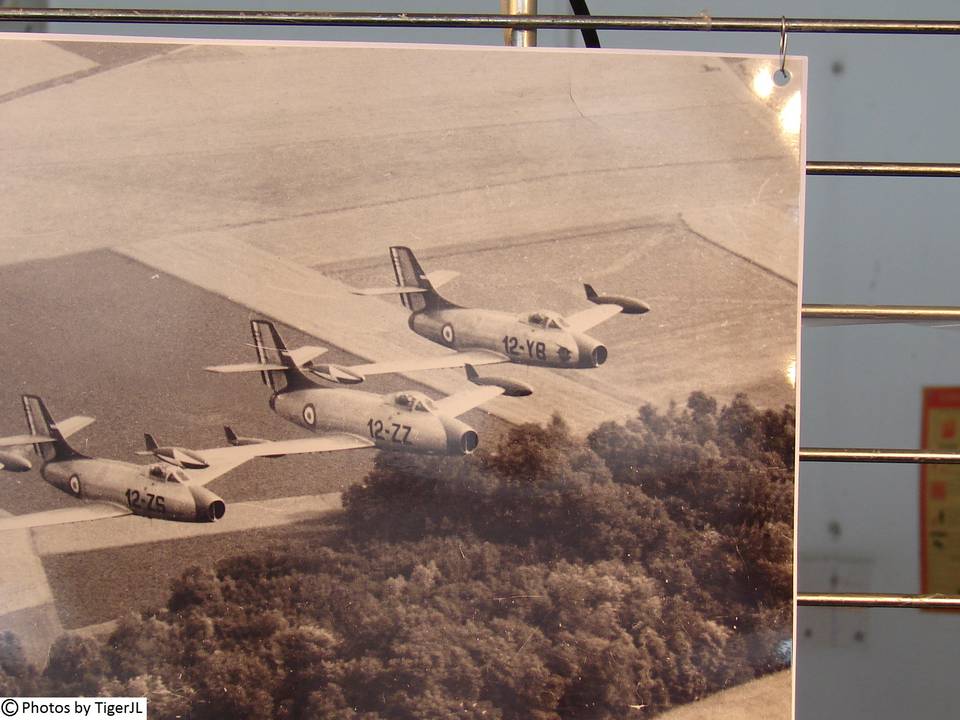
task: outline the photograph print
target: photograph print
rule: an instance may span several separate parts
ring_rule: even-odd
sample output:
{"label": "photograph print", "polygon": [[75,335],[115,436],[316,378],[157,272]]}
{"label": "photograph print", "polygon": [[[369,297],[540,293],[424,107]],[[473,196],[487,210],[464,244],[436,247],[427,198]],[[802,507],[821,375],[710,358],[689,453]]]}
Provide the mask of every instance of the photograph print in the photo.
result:
{"label": "photograph print", "polygon": [[4,696],[146,697],[151,719],[740,718],[752,701],[768,717],[791,717],[798,264],[802,234],[804,60],[788,57],[789,78],[777,77],[779,57],[406,45],[230,42],[0,35],[0,134],[4,146],[0,199],[0,371],[0,687]]}

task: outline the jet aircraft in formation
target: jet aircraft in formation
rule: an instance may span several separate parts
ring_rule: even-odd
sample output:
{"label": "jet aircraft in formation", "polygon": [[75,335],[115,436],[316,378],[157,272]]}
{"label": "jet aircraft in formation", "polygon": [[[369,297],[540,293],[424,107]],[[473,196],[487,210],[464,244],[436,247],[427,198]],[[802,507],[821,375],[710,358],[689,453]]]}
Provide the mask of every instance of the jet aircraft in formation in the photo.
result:
{"label": "jet aircraft in formation", "polygon": [[[75,450],[65,438],[94,421],[91,417],[73,417],[58,424],[54,421],[41,398],[23,394],[22,401],[30,434],[0,438],[0,447],[32,445],[42,462],[41,475],[51,485],[85,503],[76,507],[27,514],[0,519],[0,531],[106,519],[132,514],[163,520],[190,522],[214,522],[225,516],[226,505],[222,498],[205,488],[208,483],[244,463],[257,457],[319,452],[342,449],[338,443],[322,438],[309,438],[276,442],[266,441],[201,450],[157,446],[151,437],[147,442],[149,453],[162,461],[148,466],[115,460],[88,457]],[[23,463],[5,465],[5,469],[18,469],[30,461],[18,454]]]}
{"label": "jet aircraft in formation", "polygon": [[[458,274],[444,271],[426,275],[410,248],[395,246],[389,250],[398,286],[355,291],[363,295],[398,294],[411,313],[408,324],[415,333],[456,351],[440,357],[345,366],[315,362],[327,349],[314,345],[288,350],[273,323],[265,320],[250,321],[258,362],[207,367],[215,373],[257,372],[272,392],[268,405],[283,418],[320,436],[278,442],[239,436],[229,426],[224,428],[229,446],[198,451],[176,446],[160,446],[150,434],[145,435],[146,449],[137,454],[154,456],[159,462],[147,466],[84,456],[65,440],[94,421],[81,415],[55,423],[39,396],[21,396],[30,434],[0,438],[0,469],[22,473],[33,467],[27,455],[31,445],[42,461],[41,474],[48,483],[85,502],[82,506],[0,519],[0,531],[102,519],[134,514],[158,519],[191,522],[213,522],[224,516],[226,503],[205,487],[211,481],[255,457],[279,458],[286,455],[377,447],[401,452],[461,455],[472,453],[480,443],[477,432],[458,417],[498,395],[519,397],[531,394],[531,387],[514,380],[480,376],[473,366],[508,362],[554,368],[594,368],[607,361],[607,348],[585,332],[617,314],[644,314],[650,310],[644,302],[627,296],[598,294],[590,285],[585,285],[586,297],[594,306],[564,317],[549,310],[517,314],[456,306],[435,290]],[[434,401],[419,391],[406,390],[381,395],[357,390],[333,388],[313,382],[309,375],[337,384],[357,384],[368,375],[465,366],[467,378],[475,387]]]}
{"label": "jet aircraft in formation", "polygon": [[397,286],[356,290],[354,294],[371,296],[399,294],[402,304],[412,312],[407,323],[416,334],[456,351],[452,354],[407,362],[375,363],[345,367],[328,366],[326,380],[347,384],[361,382],[366,375],[455,367],[471,364],[477,366],[506,362],[552,368],[593,368],[602,365],[608,358],[608,348],[585,332],[618,314],[642,315],[651,310],[647,304],[635,298],[619,295],[600,294],[589,284],[584,285],[587,300],[595,305],[565,317],[553,311],[543,310],[517,314],[485,309],[461,307],[442,297],[435,288],[458,275],[447,270],[426,274],[412,251],[408,247],[394,246],[390,250]]}
{"label": "jet aircraft in formation", "polygon": [[327,350],[313,345],[289,350],[272,322],[252,319],[251,328],[258,362],[206,367],[210,371],[220,373],[258,372],[272,392],[269,402],[271,409],[286,420],[340,444],[341,449],[371,447],[405,452],[456,455],[468,454],[474,451],[479,441],[477,432],[457,417],[499,395],[522,396],[531,394],[532,390],[523,383],[499,378],[480,377],[472,367],[467,367],[467,379],[478,386],[434,401],[419,391],[406,390],[382,395],[353,389],[327,387],[314,382],[306,373],[328,378],[331,366],[316,365],[313,361]]}

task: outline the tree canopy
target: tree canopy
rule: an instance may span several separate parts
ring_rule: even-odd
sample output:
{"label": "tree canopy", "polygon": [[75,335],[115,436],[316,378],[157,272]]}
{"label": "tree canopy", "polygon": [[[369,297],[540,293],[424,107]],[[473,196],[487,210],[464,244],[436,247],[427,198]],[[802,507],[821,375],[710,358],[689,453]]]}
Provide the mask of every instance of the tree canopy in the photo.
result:
{"label": "tree canopy", "polygon": [[0,636],[0,684],[50,695],[90,694],[147,695],[155,718],[357,718],[621,718],[642,707],[645,717],[787,665],[783,647],[791,632],[794,409],[760,411],[740,394],[725,406],[697,391],[683,408],[672,406],[663,413],[648,405],[626,423],[604,423],[585,438],[575,438],[559,416],[545,426],[513,427],[496,447],[459,460],[380,453],[366,481],[344,493],[343,532],[325,547],[293,539],[283,551],[224,559],[214,567],[189,569],[173,584],[166,608],[127,615],[105,642],[67,635],[55,644],[42,674],[27,666],[14,637]]}

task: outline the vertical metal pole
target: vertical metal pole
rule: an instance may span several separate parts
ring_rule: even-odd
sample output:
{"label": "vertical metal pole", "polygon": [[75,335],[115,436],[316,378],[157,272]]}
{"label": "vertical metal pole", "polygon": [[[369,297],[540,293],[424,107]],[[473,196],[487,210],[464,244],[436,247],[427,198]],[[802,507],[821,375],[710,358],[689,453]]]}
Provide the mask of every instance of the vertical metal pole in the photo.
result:
{"label": "vertical metal pole", "polygon": [[[520,30],[508,28],[504,32],[504,41],[506,46],[523,47],[533,47],[537,45],[536,29],[524,29]],[[537,15],[537,0],[500,0],[501,14],[516,15]]]}

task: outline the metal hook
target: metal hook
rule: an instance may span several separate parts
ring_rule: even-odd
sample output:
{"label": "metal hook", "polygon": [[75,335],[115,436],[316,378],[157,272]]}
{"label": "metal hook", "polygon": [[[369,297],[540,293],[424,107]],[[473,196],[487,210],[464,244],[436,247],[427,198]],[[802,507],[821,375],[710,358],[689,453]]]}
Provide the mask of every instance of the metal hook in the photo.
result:
{"label": "metal hook", "polygon": [[779,72],[781,79],[786,79],[788,76],[785,69],[787,42],[787,29],[785,16],[781,16],[781,22],[779,46],[780,64]]}

